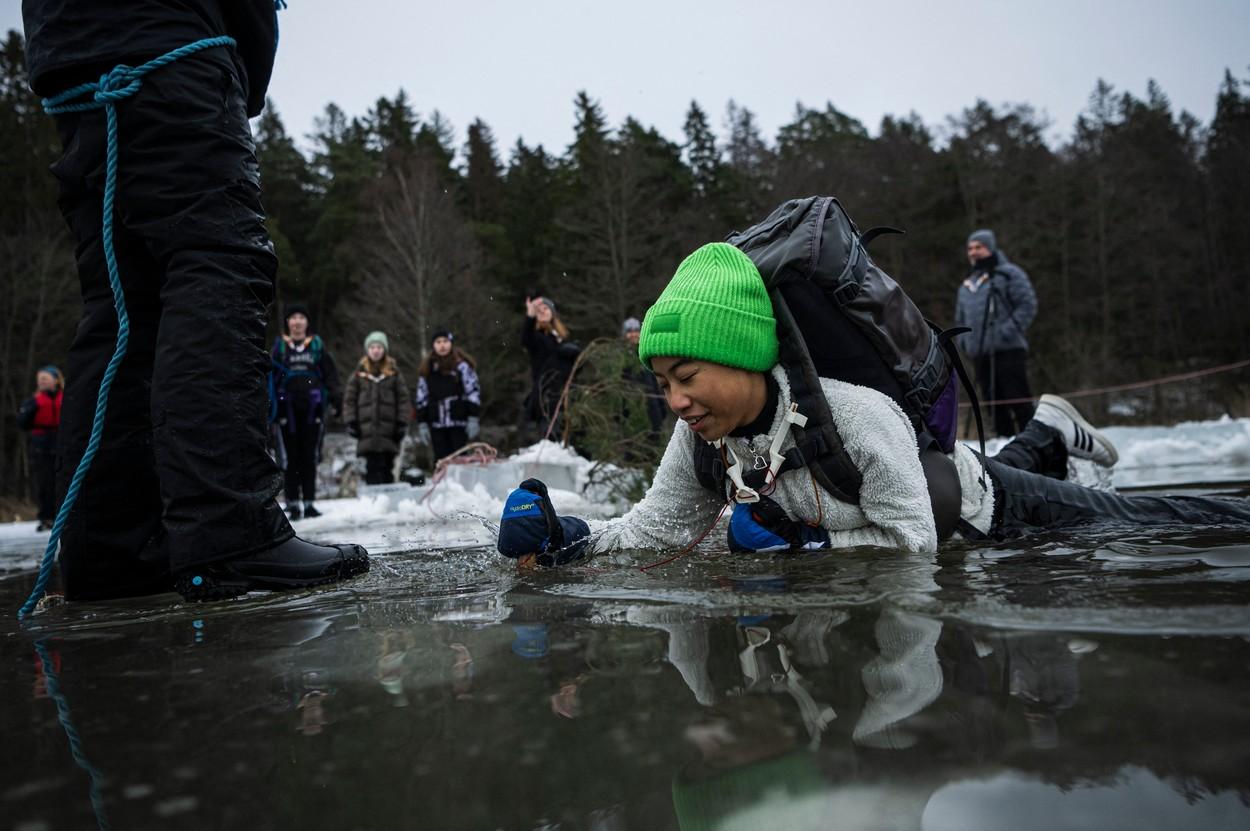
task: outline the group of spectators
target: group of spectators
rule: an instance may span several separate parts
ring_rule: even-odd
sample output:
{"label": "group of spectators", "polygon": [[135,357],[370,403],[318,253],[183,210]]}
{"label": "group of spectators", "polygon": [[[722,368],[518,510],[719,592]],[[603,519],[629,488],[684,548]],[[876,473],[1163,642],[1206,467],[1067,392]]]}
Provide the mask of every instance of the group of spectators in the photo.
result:
{"label": "group of spectators", "polygon": [[410,424],[416,424],[416,440],[430,447],[436,460],[448,456],[480,435],[481,390],[473,359],[455,344],[453,332],[441,328],[432,334],[429,352],[419,366],[415,394],[410,397],[410,388],[390,351],[389,337],[382,331],[370,332],[363,341],[363,353],[342,385],[333,359],[319,335],[313,333],[309,310],[293,303],[285,308],[283,334],[276,340],[271,353],[270,396],[275,452],[285,475],[286,512],[291,518],[316,517],[316,469],[328,414],[343,421],[357,444],[357,454],[365,463],[366,484],[393,483],[395,460]]}
{"label": "group of spectators", "polygon": [[[320,336],[313,332],[308,308],[290,303],[284,310],[284,330],[271,350],[270,401],[273,449],[285,476],[285,509],[290,518],[316,517],[316,470],[328,415],[341,419],[357,443],[357,456],[365,462],[364,481],[370,485],[394,482],[395,460],[411,424],[417,441],[429,448],[437,461],[480,437],[481,390],[474,359],[456,344],[453,332],[443,327],[432,333],[428,352],[419,365],[415,390],[411,389],[391,352],[387,334],[374,330],[364,338],[362,355],[342,384],[333,359]],[[969,272],[957,291],[955,323],[972,330],[959,338],[962,349],[973,360],[996,434],[1012,436],[1032,417],[1033,403],[1027,375],[1028,343],[1026,333],[1037,312],[1036,296],[1026,272],[1007,258],[990,229],[979,229],[967,238]],[[526,297],[519,341],[529,357],[531,386],[522,406],[520,426],[525,438],[542,438],[558,432],[561,404],[581,350],[550,298],[535,293]],[[39,530],[50,529],[55,515],[55,447],[65,380],[57,366],[45,366],[36,373],[36,391],[21,407],[18,426],[29,432],[33,489],[38,505]],[[645,392],[651,426],[657,431],[666,414],[654,376],[639,366],[626,372]],[[622,323],[621,336],[636,351],[641,325],[633,316]]]}

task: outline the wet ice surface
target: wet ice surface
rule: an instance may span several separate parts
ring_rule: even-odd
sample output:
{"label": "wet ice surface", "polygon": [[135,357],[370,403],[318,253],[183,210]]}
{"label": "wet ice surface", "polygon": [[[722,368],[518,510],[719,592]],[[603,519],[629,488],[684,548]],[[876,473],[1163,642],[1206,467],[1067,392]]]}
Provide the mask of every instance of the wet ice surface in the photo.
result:
{"label": "wet ice surface", "polygon": [[[300,526],[311,536],[364,538],[377,553],[371,573],[342,587],[192,606],[171,595],[95,605],[53,605],[21,630],[7,616],[0,626],[0,827],[24,829],[109,828],[566,828],[1128,829],[1250,827],[1250,698],[1250,539],[1229,529],[1098,529],[1042,534],[994,547],[950,546],[936,557],[906,558],[868,549],[792,559],[730,556],[719,543],[644,575],[636,568],[655,559],[641,553],[562,572],[517,574],[482,544],[498,514],[450,499],[439,517],[332,505],[326,517]],[[32,583],[33,533],[0,528],[0,609],[16,609]],[[1246,495],[1248,471],[1233,483],[1186,490]],[[79,737],[76,761],[63,722]],[[1149,439],[1194,440],[1180,432]],[[1172,486],[1192,478],[1173,471]]]}

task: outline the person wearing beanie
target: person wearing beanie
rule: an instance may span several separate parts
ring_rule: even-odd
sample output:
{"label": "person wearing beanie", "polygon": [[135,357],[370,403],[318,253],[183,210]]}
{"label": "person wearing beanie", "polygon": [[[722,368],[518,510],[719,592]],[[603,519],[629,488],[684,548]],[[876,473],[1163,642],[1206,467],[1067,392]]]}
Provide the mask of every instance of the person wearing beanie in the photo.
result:
{"label": "person wearing beanie", "polygon": [[622,337],[633,358],[622,373],[624,379],[630,381],[639,386],[644,397],[644,404],[653,436],[657,437],[664,421],[666,409],[654,374],[641,366],[637,360],[638,345],[640,340],[642,324],[636,317],[629,317],[622,323]]}
{"label": "person wearing beanie", "polygon": [[545,296],[527,295],[525,302],[526,317],[522,325],[521,342],[528,354],[531,370],[531,389],[524,401],[522,423],[529,432],[536,432],[538,440],[561,429],[557,417],[565,386],[581,348],[569,338],[569,331],[557,313],[555,302]]}
{"label": "person wearing beanie", "polygon": [[286,512],[291,519],[320,516],[320,511],[315,507],[317,470],[327,415],[340,416],[343,405],[343,393],[334,361],[320,336],[313,333],[310,314],[304,305],[292,303],[284,308],[284,334],[276,339],[272,351],[270,419],[277,425],[278,456],[285,473]]}
{"label": "person wearing beanie", "polygon": [[[261,114],[277,45],[277,20],[272,3],[178,2],[23,2],[27,76],[32,90],[50,104],[63,152],[53,166],[59,206],[70,234],[60,252],[75,257],[82,302],[65,366],[67,382],[58,432],[57,490],[68,509],[58,530],[60,577],[67,601],[91,601],[176,591],[193,600],[264,589],[294,588],[340,580],[368,569],[367,553],[357,545],[321,546],[298,539],[277,501],[282,477],[267,449],[265,334],[279,266],[265,223],[259,169],[249,118]],[[76,481],[74,500],[64,499]]]}
{"label": "person wearing beanie", "polygon": [[[779,362],[777,326],[765,284],[751,259],[728,243],[710,243],[685,259],[644,319],[638,356],[655,375],[678,421],[647,494],[627,514],[580,532],[557,513],[541,481],[528,480],[513,493],[528,510],[503,511],[497,550],[522,564],[557,565],[600,552],[677,549],[705,534],[722,511],[730,508],[729,547],[736,552],[874,546],[904,552],[936,552],[938,536],[913,425],[895,401],[880,391],[833,379],[819,379],[834,425],[862,478],[858,504],[843,501],[822,489],[807,467],[779,468],[782,455],[795,444],[790,425],[806,416],[792,411],[788,375]],[[1209,497],[1124,497],[1064,481],[1069,455],[1114,463],[1111,444],[1060,397],[1043,396],[1044,409],[1016,439],[992,458],[984,458],[960,442],[950,455],[960,480],[960,535],[971,539],[1000,538],[1030,527],[1061,526],[1102,519],[1142,525],[1170,523],[1250,525],[1250,501]],[[717,493],[701,484],[694,468],[697,442],[713,444],[726,468],[727,492]],[[743,471],[771,470],[759,491],[746,486]]]}
{"label": "person wearing beanie", "polygon": [[358,363],[346,386],[344,398],[343,419],[347,423],[349,435],[357,439],[357,456],[366,462],[365,484],[386,484],[394,481],[393,468],[406,429],[410,409],[408,388],[396,362],[389,354],[389,340],[384,332],[374,330],[364,340],[365,353]]}
{"label": "person wearing beanie", "polygon": [[64,384],[62,375],[55,365],[41,367],[36,373],[36,391],[20,407],[18,415],[18,428],[29,432],[29,458],[32,492],[38,507],[36,531],[51,530],[56,515],[56,448],[61,418]]}
{"label": "person wearing beanie", "polygon": [[959,337],[958,344],[975,363],[978,383],[986,402],[1009,401],[1013,403],[988,404],[994,429],[999,436],[1010,437],[1021,431],[1033,416],[1034,406],[1028,380],[1028,329],[1036,316],[1038,306],[1035,292],[1026,271],[1010,261],[998,246],[995,233],[989,229],[979,229],[970,234],[967,241],[969,272],[957,291],[955,325],[972,330]]}
{"label": "person wearing beanie", "polygon": [[434,331],[431,340],[431,349],[422,362],[418,375],[415,405],[419,440],[431,448],[435,461],[444,458],[480,436],[481,390],[473,358],[455,345],[453,333],[445,328]]}

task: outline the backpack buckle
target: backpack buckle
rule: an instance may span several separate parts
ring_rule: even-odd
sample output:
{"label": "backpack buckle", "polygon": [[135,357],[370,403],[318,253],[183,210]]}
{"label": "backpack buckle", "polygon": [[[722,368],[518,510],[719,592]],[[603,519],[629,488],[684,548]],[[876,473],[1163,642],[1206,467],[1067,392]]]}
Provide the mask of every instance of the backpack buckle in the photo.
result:
{"label": "backpack buckle", "polygon": [[833,298],[840,308],[845,308],[859,296],[862,288],[858,282],[852,279],[842,283],[835,288],[832,293]]}
{"label": "backpack buckle", "polygon": [[916,386],[906,392],[904,397],[916,412],[924,413],[930,403],[931,389],[926,386]]}

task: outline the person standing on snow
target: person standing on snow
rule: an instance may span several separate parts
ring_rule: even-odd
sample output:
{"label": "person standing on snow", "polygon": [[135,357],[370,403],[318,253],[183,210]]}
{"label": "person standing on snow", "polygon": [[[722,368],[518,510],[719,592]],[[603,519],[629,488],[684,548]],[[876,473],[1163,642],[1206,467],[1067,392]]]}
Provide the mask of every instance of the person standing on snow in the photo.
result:
{"label": "person standing on snow", "polygon": [[978,382],[986,401],[1024,399],[1012,404],[990,406],[991,419],[998,436],[1010,437],[1022,430],[1032,416],[1034,408],[1028,378],[1028,343],[1026,332],[1036,316],[1038,305],[1035,292],[1026,272],[1008,259],[1005,253],[997,247],[995,233],[987,228],[972,232],[967,241],[967,254],[970,265],[969,274],[958,289],[955,320],[956,327],[968,327],[971,331],[959,337],[959,345],[975,362]]}
{"label": "person standing on snow", "polygon": [[521,332],[521,344],[526,349],[530,361],[532,386],[524,405],[525,422],[537,425],[539,439],[543,438],[560,402],[564,388],[580,350],[577,344],[569,339],[569,330],[558,315],[555,302],[544,296],[526,296],[526,315]]}
{"label": "person standing on snow", "polygon": [[436,461],[453,453],[480,435],[481,392],[474,360],[454,344],[453,332],[441,328],[433,333],[431,352],[427,354],[420,367],[415,402],[420,442],[431,447]]}
{"label": "person standing on snow", "polygon": [[321,516],[315,506],[317,465],[319,461],[327,411],[337,418],[342,410],[343,396],[334,362],[319,335],[313,334],[308,309],[300,304],[289,304],[285,310],[286,333],[276,339],[272,352],[273,365],[274,417],[278,425],[281,444],[279,456],[285,460],[286,513],[293,519]]}
{"label": "person standing on snow", "polygon": [[[652,432],[657,436],[665,418],[665,407],[662,395],[659,390],[654,374],[648,371],[637,362],[632,362],[624,372],[625,379],[637,384],[645,397],[645,406]],[[622,336],[633,357],[637,358],[642,325],[638,318],[630,317],[622,323]]]}
{"label": "person standing on snow", "polygon": [[357,439],[357,456],[366,460],[365,483],[370,484],[386,484],[394,481],[393,465],[406,429],[409,413],[409,392],[397,364],[389,354],[389,342],[385,333],[376,330],[366,337],[364,343],[366,354],[361,359],[346,386],[343,414],[350,435]]}
{"label": "person standing on snow", "polygon": [[[56,96],[85,84],[101,84],[113,93],[118,154],[111,240],[129,323],[128,350],[113,380],[98,450],[62,530],[59,559],[66,599],[85,601],[177,590],[194,601],[259,589],[294,588],[345,579],[368,569],[367,551],[357,545],[314,545],[298,539],[276,501],[282,479],[266,449],[265,332],[278,262],[264,225],[258,164],[248,119],[262,111],[278,40],[274,2],[94,0],[24,0],[22,7],[30,88],[40,96]],[[63,499],[91,440],[98,393],[120,332],[102,236],[109,120],[106,110],[97,106],[54,116],[64,153],[52,168],[59,190],[58,202],[74,239],[83,306],[69,354],[58,451],[58,491]],[[178,58],[117,89],[113,68],[140,65],[206,39],[224,36],[234,39]],[[72,102],[94,103],[89,92]]]}
{"label": "person standing on snow", "polygon": [[56,512],[56,451],[63,399],[63,380],[58,367],[47,365],[36,372],[36,392],[22,404],[18,416],[18,427],[30,432],[29,459],[33,492],[38,508],[36,531],[48,530],[53,526]]}

